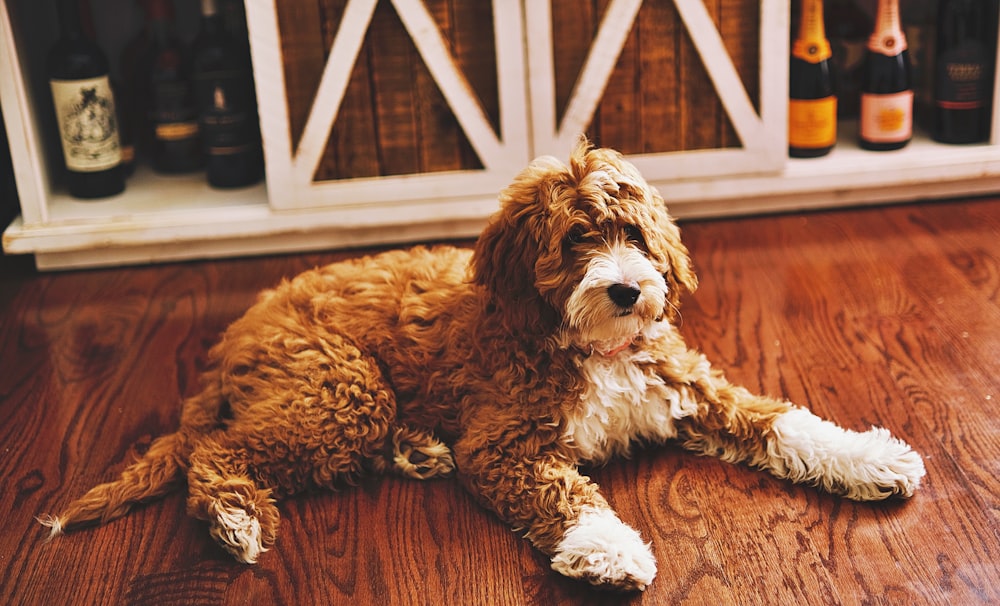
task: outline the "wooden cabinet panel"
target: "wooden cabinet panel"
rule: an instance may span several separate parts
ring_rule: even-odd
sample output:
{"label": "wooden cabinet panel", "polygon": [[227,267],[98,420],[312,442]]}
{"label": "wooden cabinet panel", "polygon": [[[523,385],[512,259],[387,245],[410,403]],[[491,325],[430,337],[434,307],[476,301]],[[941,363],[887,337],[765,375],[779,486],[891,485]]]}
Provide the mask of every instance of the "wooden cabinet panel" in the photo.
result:
{"label": "wooden cabinet panel", "polygon": [[[673,0],[645,0],[640,7],[585,133],[598,145],[615,147],[628,155],[742,146]],[[610,5],[610,0],[579,2],[575,0],[552,0],[552,42],[554,66],[556,119],[562,121],[599,26]],[[759,3],[740,0],[711,0],[706,6],[755,108],[759,109]]]}
{"label": "wooden cabinet panel", "polygon": [[248,5],[257,72],[277,76],[258,84],[270,184],[279,183],[281,193],[270,200],[275,208],[302,208],[472,196],[491,201],[513,173],[528,162],[520,3],[509,0],[487,3],[440,0],[296,0],[269,7]]}

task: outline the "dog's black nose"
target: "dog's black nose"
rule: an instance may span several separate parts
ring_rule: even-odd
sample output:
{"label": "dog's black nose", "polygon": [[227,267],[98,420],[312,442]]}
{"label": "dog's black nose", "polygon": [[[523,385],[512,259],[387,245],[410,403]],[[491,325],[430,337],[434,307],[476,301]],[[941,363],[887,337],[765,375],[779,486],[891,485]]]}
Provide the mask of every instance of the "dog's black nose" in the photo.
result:
{"label": "dog's black nose", "polygon": [[641,291],[635,286],[621,283],[617,283],[608,287],[607,291],[610,298],[616,305],[627,308],[635,304],[641,293]]}

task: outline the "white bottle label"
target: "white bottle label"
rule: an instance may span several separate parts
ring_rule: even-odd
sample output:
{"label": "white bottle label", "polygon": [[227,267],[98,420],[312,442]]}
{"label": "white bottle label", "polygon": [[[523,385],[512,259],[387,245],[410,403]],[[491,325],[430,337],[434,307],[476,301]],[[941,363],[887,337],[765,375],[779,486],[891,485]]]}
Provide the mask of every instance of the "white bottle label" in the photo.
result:
{"label": "white bottle label", "polygon": [[911,139],[913,118],[912,118],[914,94],[912,90],[883,95],[865,93],[861,94],[860,122],[862,139],[876,143],[898,143]]}
{"label": "white bottle label", "polygon": [[50,80],[51,87],[65,161],[68,169],[78,172],[94,172],[108,169],[120,164],[122,159],[118,128],[113,97],[107,76],[82,80]]}

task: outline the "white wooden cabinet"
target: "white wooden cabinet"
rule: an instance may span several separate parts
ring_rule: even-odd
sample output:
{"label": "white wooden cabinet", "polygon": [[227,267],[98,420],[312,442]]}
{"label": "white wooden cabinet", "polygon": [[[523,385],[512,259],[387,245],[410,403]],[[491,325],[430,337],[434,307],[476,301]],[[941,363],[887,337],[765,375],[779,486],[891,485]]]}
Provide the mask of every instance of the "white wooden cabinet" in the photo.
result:
{"label": "white wooden cabinet", "polygon": [[[167,177],[139,167],[123,194],[101,201],[78,201],[53,187],[45,166],[40,112],[33,94],[27,25],[12,19],[11,0],[0,0],[0,98],[11,148],[22,213],[2,236],[5,251],[34,254],[39,268],[50,269],[320,249],[474,236],[496,207],[496,193],[535,155],[550,154],[565,158],[578,133],[590,124],[629,36],[641,14],[642,0],[611,0],[600,19],[571,91],[558,91],[552,2],[496,0],[491,4],[496,109],[488,111],[451,49],[427,3],[417,0],[391,0],[393,10],[481,166],[463,169],[317,179],[327,141],[347,94],[348,84],[376,9],[377,0],[348,0],[333,33],[326,63],[316,66],[316,93],[311,105],[296,118],[285,94],[286,78],[278,13],[298,0],[246,0],[267,166],[265,184],[241,190],[220,191],[209,188],[201,175]],[[1000,192],[1000,121],[994,116],[991,144],[964,146],[940,146],[919,133],[907,149],[876,154],[856,148],[853,124],[844,124],[838,147],[825,159],[791,160],[786,157],[787,71],[789,4],[784,0],[749,2],[758,7],[758,83],[742,80],[715,20],[703,0],[644,0],[673,6],[740,144],[715,148],[630,154],[631,158],[663,194],[675,217],[702,217]]]}

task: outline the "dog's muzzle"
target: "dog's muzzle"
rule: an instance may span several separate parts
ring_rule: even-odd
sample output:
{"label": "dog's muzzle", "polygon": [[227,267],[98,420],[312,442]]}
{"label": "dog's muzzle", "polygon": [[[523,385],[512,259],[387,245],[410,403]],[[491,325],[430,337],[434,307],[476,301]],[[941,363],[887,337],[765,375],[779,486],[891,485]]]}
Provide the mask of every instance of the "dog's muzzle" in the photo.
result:
{"label": "dog's muzzle", "polygon": [[608,296],[615,305],[626,310],[630,309],[636,302],[640,296],[641,292],[637,284],[616,283],[607,288]]}

